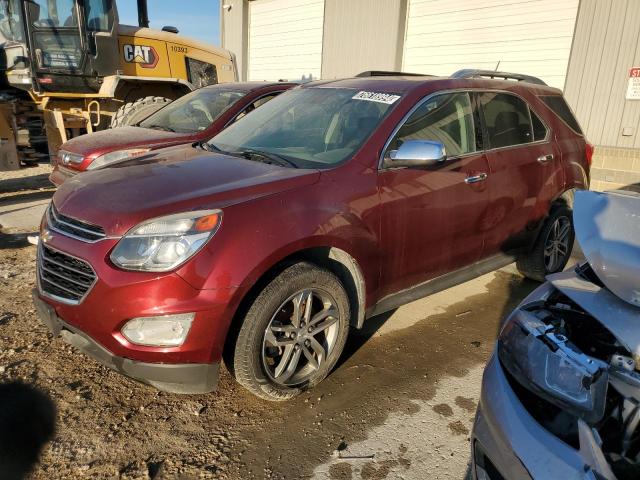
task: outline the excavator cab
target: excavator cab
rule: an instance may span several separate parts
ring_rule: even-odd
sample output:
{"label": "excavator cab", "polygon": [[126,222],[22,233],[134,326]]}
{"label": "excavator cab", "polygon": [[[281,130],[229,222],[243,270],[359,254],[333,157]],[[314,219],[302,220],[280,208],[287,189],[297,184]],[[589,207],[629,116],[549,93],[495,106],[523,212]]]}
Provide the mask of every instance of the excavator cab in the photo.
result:
{"label": "excavator cab", "polygon": [[118,67],[118,18],[114,0],[0,0],[0,33],[6,40],[3,50],[7,65],[6,79],[10,85],[39,93],[54,92],[92,93],[98,91],[103,77],[112,74]]}
{"label": "excavator cab", "polygon": [[238,81],[234,54],[215,46],[179,35],[176,27],[166,26],[159,30],[149,28],[147,0],[137,0],[138,26],[120,24],[115,0],[0,0],[0,170],[19,168],[23,164],[55,159],[60,146],[71,138],[94,131],[135,124],[166,104],[197,88],[216,83]]}
{"label": "excavator cab", "polygon": [[23,70],[28,67],[28,62],[26,58],[27,53],[21,2],[20,0],[0,0],[0,85],[6,85],[8,81],[6,74],[17,69]]}

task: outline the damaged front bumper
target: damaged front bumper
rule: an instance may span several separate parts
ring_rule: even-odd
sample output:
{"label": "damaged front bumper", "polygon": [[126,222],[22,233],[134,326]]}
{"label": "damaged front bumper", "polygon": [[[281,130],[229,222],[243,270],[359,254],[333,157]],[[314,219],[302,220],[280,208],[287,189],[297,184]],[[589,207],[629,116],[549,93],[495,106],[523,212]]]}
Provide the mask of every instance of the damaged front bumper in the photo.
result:
{"label": "damaged front bumper", "polygon": [[598,440],[589,428],[578,449],[572,447],[543,427],[527,410],[514,392],[495,352],[484,372],[481,398],[473,430],[472,447],[473,474],[476,480],[523,479],[543,479],[560,478],[567,480],[603,479],[596,472],[597,465],[592,465]]}
{"label": "damaged front bumper", "polygon": [[600,480],[626,480],[640,478],[640,373],[637,369],[637,332],[629,333],[640,311],[610,294],[586,263],[573,270],[555,275],[533,292],[508,318],[502,330],[493,356],[484,373],[481,399],[473,434],[474,476],[479,480],[494,480],[518,478],[592,478]]}

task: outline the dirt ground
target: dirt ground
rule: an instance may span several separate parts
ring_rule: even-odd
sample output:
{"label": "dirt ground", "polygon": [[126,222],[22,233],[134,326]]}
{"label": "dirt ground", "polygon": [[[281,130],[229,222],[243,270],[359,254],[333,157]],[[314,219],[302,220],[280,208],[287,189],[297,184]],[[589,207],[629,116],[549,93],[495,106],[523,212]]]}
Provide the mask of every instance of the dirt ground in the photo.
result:
{"label": "dirt ground", "polygon": [[[22,380],[45,390],[57,405],[57,431],[33,474],[33,479],[74,478],[168,479],[179,478],[263,479],[383,479],[464,478],[468,473],[470,431],[478,399],[482,369],[492,349],[499,324],[504,315],[537,285],[507,271],[497,272],[367,321],[366,329],[352,333],[338,368],[316,389],[286,403],[269,403],[253,397],[236,385],[224,371],[216,394],[181,396],[163,393],[109,371],[52,336],[37,318],[29,296],[35,282],[35,248],[27,243],[25,234],[14,229],[0,234],[0,381]],[[0,203],[17,199],[12,197],[43,191],[37,180],[33,189],[3,190]]]}

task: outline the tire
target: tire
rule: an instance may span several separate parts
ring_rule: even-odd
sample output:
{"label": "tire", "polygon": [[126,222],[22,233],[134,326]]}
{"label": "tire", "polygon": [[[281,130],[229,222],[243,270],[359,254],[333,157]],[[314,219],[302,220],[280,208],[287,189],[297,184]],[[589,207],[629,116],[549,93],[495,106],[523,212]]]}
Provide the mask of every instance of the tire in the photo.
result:
{"label": "tire", "polygon": [[[565,267],[571,255],[575,236],[573,224],[572,210],[565,206],[559,206],[552,210],[543,227],[531,252],[519,258],[516,263],[517,267],[521,274],[528,278],[542,282],[547,275],[562,271]],[[564,254],[560,255],[559,250],[557,260],[552,262],[549,253],[550,249],[549,242],[553,240],[553,237],[559,234],[564,230],[566,225],[570,229],[562,235],[562,241],[564,248]]]}
{"label": "tire", "polygon": [[[283,401],[294,397],[314,386],[324,379],[334,367],[342,352],[348,335],[350,319],[349,299],[342,285],[336,276],[327,270],[308,263],[299,263],[287,268],[270,282],[258,295],[249,308],[238,333],[229,368],[238,382],[258,397],[272,401]],[[309,333],[314,319],[320,311],[324,312],[325,318],[314,323],[317,329],[327,324],[326,329],[314,334]],[[304,292],[312,292],[310,317],[304,315],[307,296]],[[301,306],[298,310],[301,314],[296,316],[295,303]],[[297,317],[300,328],[295,326]],[[296,365],[290,369],[297,357]]]}
{"label": "tire", "polygon": [[156,97],[150,96],[141,98],[133,102],[126,103],[117,110],[111,121],[110,128],[114,128],[134,125],[145,119],[158,110],[173,100],[163,97]]}

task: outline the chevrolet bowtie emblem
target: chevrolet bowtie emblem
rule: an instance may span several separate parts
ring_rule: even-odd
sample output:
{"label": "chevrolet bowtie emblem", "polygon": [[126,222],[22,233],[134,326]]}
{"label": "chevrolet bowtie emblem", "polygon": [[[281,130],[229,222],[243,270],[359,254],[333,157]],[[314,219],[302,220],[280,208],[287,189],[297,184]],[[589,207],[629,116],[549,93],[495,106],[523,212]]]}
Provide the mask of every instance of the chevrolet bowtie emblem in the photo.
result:
{"label": "chevrolet bowtie emblem", "polygon": [[40,238],[43,243],[46,243],[51,240],[53,236],[51,232],[50,231],[45,229],[42,233],[41,232]]}

